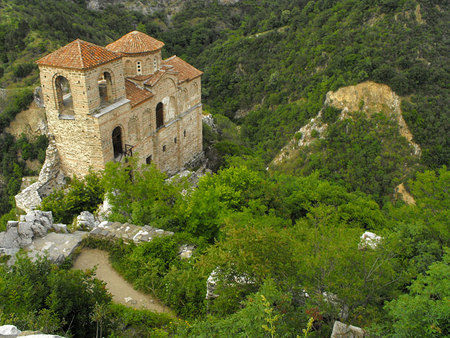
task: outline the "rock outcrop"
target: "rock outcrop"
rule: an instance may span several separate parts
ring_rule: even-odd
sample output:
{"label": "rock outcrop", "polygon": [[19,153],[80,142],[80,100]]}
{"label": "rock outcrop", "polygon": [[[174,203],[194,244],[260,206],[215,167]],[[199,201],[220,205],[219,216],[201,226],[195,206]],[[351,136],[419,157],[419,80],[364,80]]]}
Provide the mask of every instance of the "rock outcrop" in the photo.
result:
{"label": "rock outcrop", "polygon": [[[389,86],[383,84],[379,84],[371,81],[367,81],[354,86],[343,87],[335,92],[328,92],[324,103],[324,108],[330,106],[342,110],[339,119],[349,118],[348,112],[363,111],[369,116],[375,113],[382,112],[387,116],[395,119],[399,127],[400,134],[407,139],[412,149],[415,156],[421,156],[421,150],[419,145],[413,142],[413,137],[406,124],[403,118],[401,110],[401,98],[391,90]],[[296,150],[309,144],[314,140],[313,133],[315,129],[321,137],[328,127],[328,125],[322,121],[322,109],[316,117],[311,119],[308,124],[302,127],[296,134],[301,136],[298,138],[293,138],[279,153],[274,159],[272,163],[276,165],[281,163],[284,160],[289,159]]]}
{"label": "rock outcrop", "polygon": [[56,263],[60,263],[71,254],[76,247],[81,243],[82,238],[68,233],[66,226],[61,224],[54,224],[52,214],[53,213],[37,210],[30,212],[26,215],[20,217],[20,221],[9,221],[5,232],[0,232],[0,256],[5,255],[10,256],[9,264],[14,264],[15,260],[15,255],[21,248],[29,252],[29,256],[33,258],[39,255],[43,255],[46,250],[49,255],[49,259]]}
{"label": "rock outcrop", "polygon": [[46,158],[39,175],[38,181],[26,188],[15,196],[16,206],[28,213],[33,210],[38,206],[39,206],[43,198],[49,195],[55,188],[63,186],[65,182],[65,178],[60,166],[60,161],[58,152],[54,140],[50,139],[49,145],[46,152]]}
{"label": "rock outcrop", "polygon": [[121,239],[127,242],[133,242],[137,244],[142,242],[146,242],[150,241],[155,237],[165,236],[169,235],[173,235],[173,232],[165,231],[148,225],[142,226],[137,226],[129,223],[109,222],[105,221],[97,225],[90,233],[90,237],[91,236],[108,239]]}
{"label": "rock outcrop", "polygon": [[0,326],[0,338],[14,338],[18,337],[49,338],[65,338],[57,335],[53,335],[43,334],[39,332],[31,332],[23,331],[19,330],[16,326],[12,325],[2,325],[4,326]]}
{"label": "rock outcrop", "polygon": [[335,321],[333,328],[333,330],[330,338],[360,338],[367,337],[367,336],[364,330],[358,327],[350,325],[348,325],[338,321]]}
{"label": "rock outcrop", "polygon": [[0,233],[0,248],[10,249],[17,248],[22,248],[30,244],[36,238],[45,236],[49,230],[53,230],[53,218],[51,212],[37,211],[33,211],[22,217],[20,221],[8,221],[6,231]]}

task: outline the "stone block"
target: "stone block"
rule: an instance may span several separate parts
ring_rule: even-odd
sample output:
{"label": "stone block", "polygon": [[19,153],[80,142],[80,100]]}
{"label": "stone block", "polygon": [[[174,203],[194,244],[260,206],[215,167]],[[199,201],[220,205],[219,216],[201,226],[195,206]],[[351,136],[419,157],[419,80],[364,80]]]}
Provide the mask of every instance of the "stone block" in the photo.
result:
{"label": "stone block", "polygon": [[333,328],[333,330],[330,338],[363,338],[369,336],[367,335],[366,335],[364,330],[358,327],[342,323],[343,322],[335,321]]}

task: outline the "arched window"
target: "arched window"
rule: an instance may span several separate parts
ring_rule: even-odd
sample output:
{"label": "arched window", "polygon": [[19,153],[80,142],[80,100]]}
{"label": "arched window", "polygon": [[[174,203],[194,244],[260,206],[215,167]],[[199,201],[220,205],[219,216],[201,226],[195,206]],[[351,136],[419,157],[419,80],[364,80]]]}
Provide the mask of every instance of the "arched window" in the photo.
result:
{"label": "arched window", "polygon": [[123,154],[122,137],[122,131],[120,127],[119,126],[115,128],[112,133],[112,139],[114,155],[114,159],[116,160],[120,160],[120,156]]}
{"label": "arched window", "polygon": [[99,94],[100,98],[100,104],[103,105],[107,105],[105,104],[110,103],[113,101],[112,86],[112,80],[111,75],[109,72],[105,72],[101,74],[100,75],[98,81]]}
{"label": "arched window", "polygon": [[137,75],[141,75],[142,73],[142,66],[141,61],[137,61],[136,64],[136,69]]}
{"label": "arched window", "polygon": [[161,128],[164,124],[164,118],[163,107],[163,103],[161,102],[157,104],[156,109],[156,127],[157,129]]}
{"label": "arched window", "polygon": [[73,100],[70,87],[70,83],[66,78],[62,76],[58,76],[55,80],[55,87],[57,100],[57,104],[60,114],[65,115],[73,115]]}

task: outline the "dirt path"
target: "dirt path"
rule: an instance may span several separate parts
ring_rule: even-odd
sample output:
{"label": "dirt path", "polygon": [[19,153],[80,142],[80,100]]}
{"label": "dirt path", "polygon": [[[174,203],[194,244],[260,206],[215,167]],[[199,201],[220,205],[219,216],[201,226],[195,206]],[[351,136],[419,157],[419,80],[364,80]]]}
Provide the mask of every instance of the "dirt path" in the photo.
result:
{"label": "dirt path", "polygon": [[84,270],[91,269],[95,266],[97,266],[96,277],[102,281],[106,282],[108,291],[113,295],[113,301],[138,309],[142,308],[157,312],[171,313],[170,309],[162,304],[157,300],[148,295],[133,289],[132,285],[128,282],[114,270],[109,261],[107,252],[102,250],[84,248],[74,262],[73,269],[79,269]]}

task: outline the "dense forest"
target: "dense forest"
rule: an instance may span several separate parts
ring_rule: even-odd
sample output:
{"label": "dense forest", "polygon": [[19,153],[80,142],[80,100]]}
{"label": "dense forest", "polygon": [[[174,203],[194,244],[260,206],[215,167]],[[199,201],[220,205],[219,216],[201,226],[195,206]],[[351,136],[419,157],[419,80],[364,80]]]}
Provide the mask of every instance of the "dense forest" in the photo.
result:
{"label": "dense forest", "polygon": [[[165,57],[176,54],[205,72],[202,81],[203,110],[213,115],[217,129],[204,125],[204,149],[215,158],[213,173],[202,178],[195,190],[184,180],[168,181],[154,166],[134,167],[110,164],[104,173],[92,173],[83,179],[75,179],[43,201],[41,208],[52,211],[56,221],[69,224],[82,210],[94,211],[107,194],[113,207],[111,220],[174,230],[175,235],[136,246],[119,242],[87,241],[83,245],[108,250],[114,267],[137,288],[156,296],[173,309],[177,318],[117,306],[95,275],[72,271],[69,262],[57,268],[44,259],[33,263],[22,256],[13,268],[0,267],[0,323],[69,336],[95,336],[100,326],[106,336],[239,336],[262,337],[329,336],[335,319],[359,326],[376,336],[450,336],[449,285],[450,176],[447,167],[450,159],[449,68],[449,7],[445,2],[429,0],[351,0],[289,1],[243,0],[227,6],[216,1],[190,0],[174,14],[162,11],[146,15],[116,4],[97,11],[87,9],[86,1],[4,0],[0,3],[0,86],[9,93],[0,102],[0,229],[17,214],[13,196],[19,191],[22,176],[33,174],[25,164],[28,159],[45,160],[46,136],[30,139],[25,135],[16,139],[4,129],[33,99],[33,88],[40,83],[35,60],[77,38],[104,46],[135,28],[165,42]],[[422,152],[420,159],[412,157],[394,122],[381,113],[370,117],[357,111],[347,119],[337,120],[337,111],[323,110],[329,129],[286,166],[267,171],[268,164],[295,133],[322,109],[326,92],[368,80],[389,85],[400,96],[403,116]],[[394,186],[404,183],[416,202],[409,205],[393,197]],[[206,279],[214,271],[218,279],[216,300],[206,300]],[[360,235],[369,230],[382,237],[375,247],[361,246]],[[181,244],[195,245],[194,257],[180,261],[177,250]]]}

